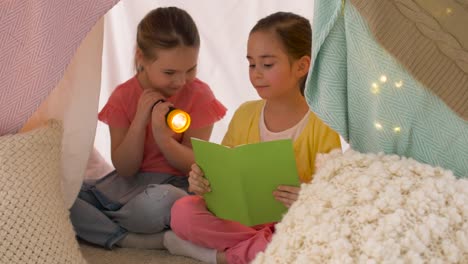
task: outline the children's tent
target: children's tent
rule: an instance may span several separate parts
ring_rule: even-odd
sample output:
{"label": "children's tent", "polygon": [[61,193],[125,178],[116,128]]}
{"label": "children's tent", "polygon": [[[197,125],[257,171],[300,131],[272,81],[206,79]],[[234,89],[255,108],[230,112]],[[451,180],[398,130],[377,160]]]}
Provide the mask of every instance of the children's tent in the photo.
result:
{"label": "children's tent", "polygon": [[[134,74],[133,59],[137,23],[149,10],[161,6],[177,6],[187,10],[197,23],[201,36],[201,48],[199,60],[198,77],[209,84],[216,95],[229,109],[227,116],[216,125],[212,139],[219,142],[235,109],[242,101],[258,98],[249,82],[245,54],[248,31],[259,18],[278,10],[297,12],[311,19],[314,1],[255,1],[239,0],[221,1],[209,0],[195,1],[111,0],[93,1],[29,0],[23,1],[7,0],[0,3],[0,129],[0,221],[3,225],[0,229],[0,263],[83,263],[67,213],[77,194],[85,176],[100,177],[110,170],[108,128],[97,122],[97,114],[113,89]],[[99,263],[191,263],[187,258],[168,257],[166,253],[123,250],[113,254],[96,248],[84,246],[85,254],[90,262]],[[62,151],[57,151],[57,137],[56,124],[44,130],[42,125],[50,118],[61,120],[63,124],[63,136],[59,137]],[[94,144],[104,159],[93,149]]]}
{"label": "children's tent", "polygon": [[[114,88],[134,74],[133,60],[136,25],[147,12],[155,7],[173,5],[186,9],[193,17],[200,31],[201,41],[198,77],[208,83],[216,95],[229,109],[226,117],[215,126],[212,140],[220,142],[235,108],[244,101],[259,98],[249,83],[245,55],[248,32],[258,19],[279,10],[298,13],[313,21],[313,64],[308,79],[306,97],[312,110],[343,137],[353,149],[363,152],[386,152],[414,158],[418,161],[452,170],[457,177],[466,177],[468,173],[468,134],[467,114],[468,86],[468,36],[466,32],[468,3],[463,0],[400,1],[320,0],[311,1],[301,0],[282,1],[260,0],[256,1],[240,0],[217,1],[213,0],[186,1],[180,0],[106,0],[96,1],[28,0],[22,1],[5,0],[0,3],[0,140],[10,134],[29,131],[40,126],[50,117],[63,122],[63,136],[61,140],[61,182],[66,208],[70,207],[77,194],[84,177],[90,156],[102,166],[90,174],[96,175],[112,169],[109,165],[102,167],[105,160],[109,164],[109,138],[106,127],[97,122],[97,114]],[[0,173],[7,173],[14,165],[5,163],[0,148]],[[16,181],[15,175],[7,174],[1,180]],[[4,195],[16,192],[0,188],[0,194]],[[105,158],[94,155],[93,145]]]}
{"label": "children's tent", "polygon": [[97,122],[97,114],[114,88],[134,74],[133,59],[135,48],[136,25],[148,11],[159,6],[177,6],[187,10],[195,20],[201,36],[201,46],[198,71],[198,77],[208,83],[216,95],[228,108],[227,116],[216,125],[211,139],[220,142],[234,110],[244,101],[258,98],[248,79],[248,68],[245,56],[248,32],[258,19],[279,10],[295,12],[311,19],[313,12],[313,1],[231,1],[223,2],[210,0],[198,1],[169,0],[161,1],[120,1],[112,0],[79,2],[42,0],[44,1],[6,1],[1,4],[1,75],[2,86],[0,100],[0,135],[30,130],[49,118],[63,119],[64,124],[63,161],[64,183],[67,203],[70,207],[83,179],[88,158],[93,149],[94,139],[96,134],[95,145],[106,161],[110,164],[110,146],[107,126]]}

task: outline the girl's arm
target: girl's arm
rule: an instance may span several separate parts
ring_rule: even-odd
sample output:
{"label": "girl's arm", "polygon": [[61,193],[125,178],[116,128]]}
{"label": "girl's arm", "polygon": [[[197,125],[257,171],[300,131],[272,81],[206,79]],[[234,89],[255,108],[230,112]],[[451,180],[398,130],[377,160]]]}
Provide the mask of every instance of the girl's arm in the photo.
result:
{"label": "girl's arm", "polygon": [[191,165],[195,162],[194,155],[192,147],[190,138],[193,137],[208,141],[212,133],[213,125],[197,129],[189,129],[185,132],[181,144],[173,138],[169,137],[164,138],[164,134],[153,132],[153,135],[161,151],[170,164],[187,175],[191,169]]}
{"label": "girl's arm", "polygon": [[129,128],[121,128],[109,127],[111,140],[111,156],[112,162],[117,171],[119,176],[129,177],[134,175],[139,171],[143,158],[145,134],[145,124],[140,124],[134,121],[131,124]]}
{"label": "girl's arm", "polygon": [[144,144],[146,136],[146,127],[149,121],[153,104],[159,99],[164,98],[160,94],[152,90],[148,89],[144,90],[139,99],[135,116],[128,128],[118,128],[109,126],[111,139],[111,156],[113,164],[120,176],[129,177],[135,175],[139,170],[143,159],[144,149]]}

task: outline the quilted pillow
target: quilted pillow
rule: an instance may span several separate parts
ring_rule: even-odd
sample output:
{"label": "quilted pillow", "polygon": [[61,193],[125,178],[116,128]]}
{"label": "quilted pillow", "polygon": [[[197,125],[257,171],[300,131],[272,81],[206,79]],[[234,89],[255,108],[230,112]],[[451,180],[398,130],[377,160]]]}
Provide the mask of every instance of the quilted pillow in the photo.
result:
{"label": "quilted pillow", "polygon": [[65,206],[61,190],[60,172],[59,168],[61,152],[62,126],[56,121],[49,121],[47,125],[26,133],[4,136],[0,137],[0,259],[0,263],[45,263],[49,264],[56,263],[86,263],[80,252],[69,217],[69,213]]}
{"label": "quilted pillow", "polygon": [[318,170],[312,183],[302,185],[298,200],[291,207],[280,223],[276,227],[276,232],[265,252],[258,255],[253,264],[266,263],[391,263],[468,263],[468,179],[456,179],[450,171],[420,163],[412,159],[402,158],[396,155],[364,154],[349,150],[343,154],[335,152],[318,157]]}

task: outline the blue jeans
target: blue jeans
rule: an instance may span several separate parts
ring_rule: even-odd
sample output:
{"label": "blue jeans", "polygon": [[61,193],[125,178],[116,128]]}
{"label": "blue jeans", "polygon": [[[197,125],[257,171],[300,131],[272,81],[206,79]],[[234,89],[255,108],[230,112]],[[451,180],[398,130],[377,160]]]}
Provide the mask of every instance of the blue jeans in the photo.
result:
{"label": "blue jeans", "polygon": [[186,177],[155,173],[140,173],[131,178],[119,177],[115,171],[93,184],[83,184],[77,199],[70,210],[70,217],[78,237],[84,240],[110,249],[119,241],[126,236],[127,232],[150,234],[161,232],[166,229],[170,228],[170,211],[174,202],[187,194],[188,182]]}

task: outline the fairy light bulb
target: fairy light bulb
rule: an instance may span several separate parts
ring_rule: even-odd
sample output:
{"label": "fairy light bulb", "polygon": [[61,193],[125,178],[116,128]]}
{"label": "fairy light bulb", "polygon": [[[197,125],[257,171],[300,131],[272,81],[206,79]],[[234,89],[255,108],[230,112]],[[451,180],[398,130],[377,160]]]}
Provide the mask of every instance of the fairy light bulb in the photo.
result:
{"label": "fairy light bulb", "polygon": [[371,89],[371,93],[376,94],[380,93],[380,88],[378,84],[374,82],[373,84],[372,82]]}
{"label": "fairy light bulb", "polygon": [[382,124],[378,122],[375,122],[374,125],[377,130],[382,130],[383,128]]}
{"label": "fairy light bulb", "polygon": [[401,80],[396,82],[395,83],[395,87],[397,88],[401,88],[403,85],[403,81]]}
{"label": "fairy light bulb", "polygon": [[387,81],[387,76],[385,75],[381,75],[379,79],[380,82],[382,83],[386,83]]}

